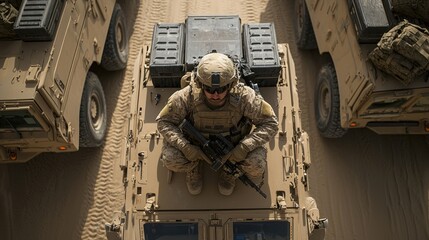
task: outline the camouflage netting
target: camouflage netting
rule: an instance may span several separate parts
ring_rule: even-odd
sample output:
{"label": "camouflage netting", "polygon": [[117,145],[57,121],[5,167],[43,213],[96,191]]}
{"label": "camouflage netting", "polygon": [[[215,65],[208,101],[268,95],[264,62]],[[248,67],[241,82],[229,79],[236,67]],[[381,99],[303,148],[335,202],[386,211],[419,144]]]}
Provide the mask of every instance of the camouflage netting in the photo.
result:
{"label": "camouflage netting", "polygon": [[406,19],[383,35],[376,48],[369,54],[369,58],[371,59],[375,66],[383,71],[392,75],[397,79],[406,85],[407,85],[413,81],[422,80],[427,80],[429,73],[429,31],[426,29],[410,23]]}
{"label": "camouflage netting", "polygon": [[1,4],[0,2],[0,39],[3,38],[13,38],[15,35],[13,31],[13,25],[18,15],[18,10],[11,4],[6,2],[2,2]]}
{"label": "camouflage netting", "polygon": [[427,24],[429,25],[429,1],[427,0],[392,0],[392,10],[397,13],[400,14],[413,18],[421,19],[423,21]]}

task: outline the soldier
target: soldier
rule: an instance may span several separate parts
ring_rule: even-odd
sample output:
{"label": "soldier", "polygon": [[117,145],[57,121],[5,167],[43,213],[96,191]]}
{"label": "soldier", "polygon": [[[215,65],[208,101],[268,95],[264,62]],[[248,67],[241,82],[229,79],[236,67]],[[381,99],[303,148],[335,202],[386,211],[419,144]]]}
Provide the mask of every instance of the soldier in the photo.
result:
{"label": "soldier", "polygon": [[[204,163],[200,160],[209,160],[200,148],[183,134],[178,126],[185,118],[192,123],[197,130],[207,137],[211,134],[221,134],[231,141],[235,147],[231,152],[223,157],[239,165],[249,178],[262,179],[266,168],[267,149],[263,146],[278,132],[278,123],[277,118],[270,104],[265,101],[251,88],[239,82],[238,72],[232,60],[222,53],[209,53],[202,58],[190,81],[189,85],[174,93],[169,99],[167,104],[156,118],[159,131],[165,139],[162,151],[161,160],[168,169],[174,172],[186,172],[186,182],[188,190],[191,194],[196,195],[200,193],[203,185],[201,168]],[[218,181],[219,192],[223,195],[229,195],[233,192],[237,178],[220,170]],[[253,124],[255,129],[250,131]]]}

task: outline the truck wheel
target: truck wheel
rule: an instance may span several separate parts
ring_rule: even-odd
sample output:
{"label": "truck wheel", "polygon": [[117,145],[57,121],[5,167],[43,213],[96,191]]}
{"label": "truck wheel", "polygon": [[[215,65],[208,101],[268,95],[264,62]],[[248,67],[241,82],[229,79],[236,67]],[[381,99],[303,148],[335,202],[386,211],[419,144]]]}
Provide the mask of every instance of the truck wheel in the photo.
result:
{"label": "truck wheel", "polygon": [[101,62],[101,66],[105,69],[109,71],[113,71],[120,70],[125,68],[127,63],[129,46],[128,45],[128,38],[126,28],[126,23],[123,11],[119,4],[115,4],[115,6],[112,17],[110,23],[107,37],[103,52],[103,54]]}
{"label": "truck wheel", "polygon": [[296,39],[296,43],[299,49],[306,50],[313,50],[317,49],[317,44],[310,18],[305,0],[295,0],[295,6],[296,18],[295,23]]}
{"label": "truck wheel", "polygon": [[318,78],[315,95],[315,110],[317,126],[319,131],[321,135],[327,138],[339,138],[343,136],[348,130],[341,127],[340,112],[340,105],[338,85],[335,69],[332,63],[328,63],[328,64],[322,67],[319,73]]}
{"label": "truck wheel", "polygon": [[81,101],[80,109],[79,126],[79,135],[80,147],[97,147],[101,145],[104,139],[106,130],[107,123],[106,104],[104,93],[102,86],[97,75],[91,72],[88,72],[86,79]]}

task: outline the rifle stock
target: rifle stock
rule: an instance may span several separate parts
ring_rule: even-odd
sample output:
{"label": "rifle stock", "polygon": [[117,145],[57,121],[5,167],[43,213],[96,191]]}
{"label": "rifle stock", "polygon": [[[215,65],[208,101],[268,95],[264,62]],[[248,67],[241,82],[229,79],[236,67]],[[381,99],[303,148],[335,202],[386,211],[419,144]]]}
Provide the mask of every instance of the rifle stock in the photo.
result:
{"label": "rifle stock", "polygon": [[199,146],[206,155],[212,162],[208,162],[213,170],[218,171],[223,165],[223,170],[227,173],[233,175],[242,181],[244,184],[253,188],[262,196],[267,199],[267,195],[251,180],[246,176],[244,171],[238,166],[234,163],[228,160],[224,162],[222,161],[222,157],[230,152],[234,147],[224,136],[220,135],[215,135],[207,139],[191,124],[185,118],[179,126],[179,127],[184,133],[197,142]]}

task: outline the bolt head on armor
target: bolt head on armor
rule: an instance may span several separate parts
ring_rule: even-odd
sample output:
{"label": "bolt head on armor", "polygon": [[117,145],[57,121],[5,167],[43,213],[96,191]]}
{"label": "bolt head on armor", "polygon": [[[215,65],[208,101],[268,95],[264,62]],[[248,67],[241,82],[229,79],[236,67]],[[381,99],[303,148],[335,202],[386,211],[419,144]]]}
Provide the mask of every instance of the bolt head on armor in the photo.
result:
{"label": "bolt head on armor", "polygon": [[229,57],[224,54],[218,53],[211,53],[204,56],[199,63],[197,67],[197,78],[200,83],[209,87],[222,87],[232,83],[237,80],[236,72],[235,67],[233,61]]}

